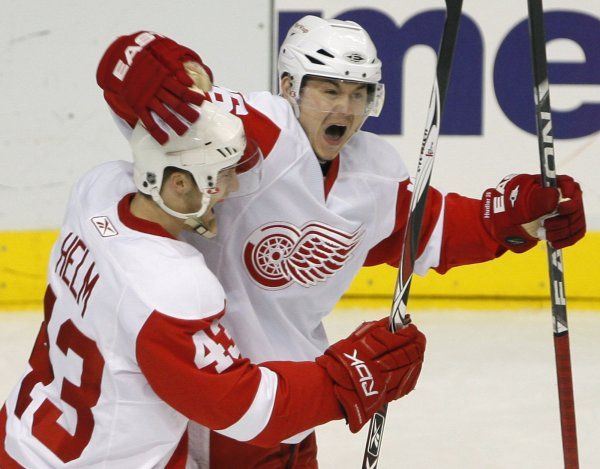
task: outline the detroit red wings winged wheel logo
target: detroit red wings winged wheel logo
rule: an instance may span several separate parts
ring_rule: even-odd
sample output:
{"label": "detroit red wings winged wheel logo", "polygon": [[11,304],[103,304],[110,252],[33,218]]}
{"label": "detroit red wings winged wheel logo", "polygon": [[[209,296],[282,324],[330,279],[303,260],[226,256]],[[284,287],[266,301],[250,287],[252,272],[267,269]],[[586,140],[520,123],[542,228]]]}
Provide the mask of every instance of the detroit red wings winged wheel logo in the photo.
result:
{"label": "detroit red wings winged wheel logo", "polygon": [[289,223],[279,222],[264,225],[253,232],[246,241],[244,248],[244,261],[249,274],[261,287],[269,289],[282,289],[293,283],[308,287],[324,281],[343,267],[362,238],[363,230],[360,228],[350,234],[322,223],[310,222],[299,228]]}

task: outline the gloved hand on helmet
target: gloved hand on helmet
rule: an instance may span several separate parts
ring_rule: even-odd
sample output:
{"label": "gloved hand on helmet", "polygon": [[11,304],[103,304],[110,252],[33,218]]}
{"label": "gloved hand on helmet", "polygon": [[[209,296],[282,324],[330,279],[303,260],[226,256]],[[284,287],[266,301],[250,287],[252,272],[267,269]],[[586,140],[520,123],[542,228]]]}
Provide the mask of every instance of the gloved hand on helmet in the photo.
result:
{"label": "gloved hand on helmet", "polygon": [[[97,70],[97,82],[104,91],[104,97],[114,112],[134,127],[138,119],[142,121],[150,134],[162,145],[168,140],[168,135],[157,122],[157,116],[180,136],[190,127],[188,126],[199,118],[199,114],[190,104],[200,105],[205,98],[199,91],[209,91],[212,81],[212,73],[196,53],[170,39],[151,32],[141,31],[130,35],[117,38],[104,53]],[[198,91],[190,90],[193,85]]]}

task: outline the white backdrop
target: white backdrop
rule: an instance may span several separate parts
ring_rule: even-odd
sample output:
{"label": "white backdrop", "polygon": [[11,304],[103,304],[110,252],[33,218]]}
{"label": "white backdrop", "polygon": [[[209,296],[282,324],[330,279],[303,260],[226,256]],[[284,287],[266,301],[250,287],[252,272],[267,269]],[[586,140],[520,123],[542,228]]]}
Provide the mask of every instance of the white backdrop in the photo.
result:
{"label": "white backdrop", "polygon": [[[198,51],[213,70],[218,83],[239,90],[269,89],[271,74],[271,0],[221,0],[217,9],[215,3],[204,0],[144,1],[120,1],[86,2],[66,0],[27,2],[2,0],[3,14],[0,18],[0,88],[2,92],[0,115],[0,230],[55,228],[59,226],[70,185],[83,171],[102,161],[128,157],[128,147],[112,122],[95,81],[95,68],[102,53],[115,36],[148,28],[166,34]],[[437,187],[478,197],[484,188],[496,184],[501,177],[511,172],[538,172],[537,139],[513,124],[500,109],[493,86],[493,68],[497,53],[507,34],[517,23],[526,18],[526,1],[510,0],[494,3],[466,0],[464,10],[483,36],[483,135],[441,137],[432,181]],[[415,170],[435,64],[435,54],[430,47],[419,45],[410,48],[404,57],[402,135],[388,137],[402,153],[411,171]],[[555,141],[558,172],[571,174],[583,183],[589,228],[600,230],[600,131],[583,137]],[[345,0],[276,0],[275,9],[283,11],[317,11],[328,17],[363,9],[379,11],[390,17],[399,28],[418,13],[443,7],[442,0],[369,1]],[[553,108],[564,111],[576,108],[583,102],[600,104],[600,85],[553,85],[551,91]],[[598,59],[600,48],[594,46],[593,57],[587,57],[577,43],[566,39],[549,42],[549,60],[577,63]],[[579,12],[600,20],[600,0],[578,0],[576,7],[559,0],[545,0],[545,10]],[[600,43],[599,27],[592,39]],[[387,82],[388,91],[399,84]],[[389,100],[385,106],[400,105]]]}
{"label": "white backdrop", "polygon": [[23,2],[15,0],[1,0],[0,31],[0,88],[2,96],[0,115],[0,230],[59,228],[70,187],[81,173],[103,161],[128,158],[128,145],[114,124],[95,81],[96,67],[103,52],[117,36],[145,29],[160,32],[197,51],[214,70],[216,79],[230,87],[243,90],[268,89],[270,85],[271,4],[270,0],[219,0],[218,4],[205,0],[175,0],[168,2],[156,0],[114,0],[92,1],[63,0]]}

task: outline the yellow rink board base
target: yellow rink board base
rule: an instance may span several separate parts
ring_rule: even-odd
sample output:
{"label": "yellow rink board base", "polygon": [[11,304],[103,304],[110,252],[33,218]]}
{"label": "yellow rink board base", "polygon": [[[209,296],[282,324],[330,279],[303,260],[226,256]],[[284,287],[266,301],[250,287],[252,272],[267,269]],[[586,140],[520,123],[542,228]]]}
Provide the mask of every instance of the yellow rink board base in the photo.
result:
{"label": "yellow rink board base", "polygon": [[[456,268],[441,276],[432,270],[425,278],[414,276],[410,297],[409,309],[440,308],[496,309],[512,309],[549,307],[549,283],[545,243],[540,243],[535,248],[526,253],[518,255],[509,253],[492,262]],[[0,311],[40,310],[46,281],[46,271],[50,249],[58,234],[56,230],[41,231],[10,231],[0,232]],[[591,232],[577,245],[564,250],[565,289],[569,308],[600,310],[600,232]],[[397,275],[396,269],[388,266],[380,266],[362,269],[338,307],[389,307]]]}

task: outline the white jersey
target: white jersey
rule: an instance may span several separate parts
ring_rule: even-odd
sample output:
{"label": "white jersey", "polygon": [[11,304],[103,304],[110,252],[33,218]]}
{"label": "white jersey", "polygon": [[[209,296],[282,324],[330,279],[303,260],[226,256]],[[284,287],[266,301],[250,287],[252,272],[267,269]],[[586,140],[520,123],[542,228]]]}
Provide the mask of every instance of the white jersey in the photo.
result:
{"label": "white jersey", "polygon": [[[211,93],[212,101],[228,108],[243,120],[248,137],[257,141],[265,156],[261,189],[252,195],[231,200],[217,208],[219,235],[213,240],[190,238],[205,254],[208,265],[221,281],[228,295],[228,315],[224,320],[242,352],[253,360],[309,360],[322,353],[328,344],[322,320],[333,308],[362,266],[388,262],[397,267],[410,198],[409,173],[395,149],[383,139],[371,133],[359,131],[345,145],[324,180],[319,162],[288,101],[268,93],[256,93],[245,97],[216,86]],[[467,263],[477,256],[492,258],[496,246],[481,226],[470,227],[478,223],[479,202],[452,194],[445,197],[432,188],[428,200],[428,208],[422,231],[423,241],[414,271],[422,274],[432,267],[442,271],[460,263]],[[444,224],[448,208],[454,214],[449,223]],[[466,232],[457,237],[451,235],[459,229]],[[444,249],[457,254],[444,257]]]}
{"label": "white jersey", "polygon": [[[409,174],[397,151],[383,139],[371,133],[359,131],[346,144],[324,178],[317,158],[289,103],[282,98],[266,92],[244,95],[214,86],[210,100],[242,118],[247,137],[257,142],[265,157],[261,188],[250,195],[230,199],[216,207],[219,235],[211,241],[191,234],[185,238],[202,252],[210,269],[219,279],[227,294],[227,314],[222,321],[234,338],[242,354],[255,362],[277,360],[310,361],[322,353],[328,344],[322,320],[333,308],[362,266],[386,263],[397,266],[400,258],[411,193]],[[480,201],[455,194],[443,194],[431,187],[428,197],[415,272],[422,275],[431,267],[442,273],[454,266],[489,260],[501,254],[502,250],[489,236],[479,221]],[[284,441],[295,444],[303,439],[307,432]],[[204,433],[192,425],[195,433]]]}
{"label": "white jersey", "polygon": [[[228,294],[231,315],[227,323],[241,349],[257,360],[289,359],[296,360],[313,359],[327,347],[327,339],[321,321],[333,308],[363,264],[370,248],[391,233],[395,219],[395,212],[385,200],[394,201],[400,182],[409,178],[403,163],[383,140],[371,134],[359,132],[347,143],[338,159],[337,177],[330,188],[326,188],[319,163],[289,104],[283,99],[266,93],[248,97],[247,103],[267,116],[280,131],[263,164],[263,183],[259,191],[250,196],[231,199],[226,206],[218,207],[217,218],[220,230],[215,241],[197,241],[214,273],[220,278]],[[427,264],[436,265],[438,253],[432,252]]]}
{"label": "white jersey", "polygon": [[[397,151],[383,139],[371,133],[359,131],[346,144],[324,178],[317,158],[289,103],[284,99],[266,92],[250,94],[246,97],[226,89],[213,87],[211,99],[243,120],[247,137],[257,142],[265,157],[261,188],[251,195],[230,199],[216,208],[219,233],[215,239],[187,236],[205,255],[207,264],[221,281],[228,297],[228,314],[223,320],[244,355],[258,362],[273,360],[312,360],[327,348],[328,342],[322,319],[331,312],[362,266],[386,263],[398,266],[411,194],[409,174]],[[422,275],[431,267],[442,273],[454,266],[491,259],[498,255],[498,245],[491,239],[479,221],[479,201],[454,194],[443,195],[432,187],[429,194],[422,228],[419,255],[413,271]],[[301,442],[310,432],[304,432],[284,441],[291,444]],[[192,435],[203,435],[197,425],[191,424]]]}
{"label": "white jersey", "polygon": [[[113,162],[100,166],[83,177],[72,192],[60,237],[52,250],[48,273],[49,282],[44,303],[44,319],[27,369],[0,412],[0,467],[52,468],[61,467],[144,468],[185,467],[187,452],[186,428],[190,418],[233,438],[271,446],[289,435],[341,416],[329,377],[317,364],[278,364],[275,373],[267,366],[256,366],[241,358],[233,339],[220,323],[225,307],[224,289],[207,267],[201,253],[191,245],[173,238],[159,225],[134,217],[128,207],[135,191],[129,162]],[[301,382],[303,392],[287,392]],[[279,392],[280,386],[287,390],[282,396]]]}

